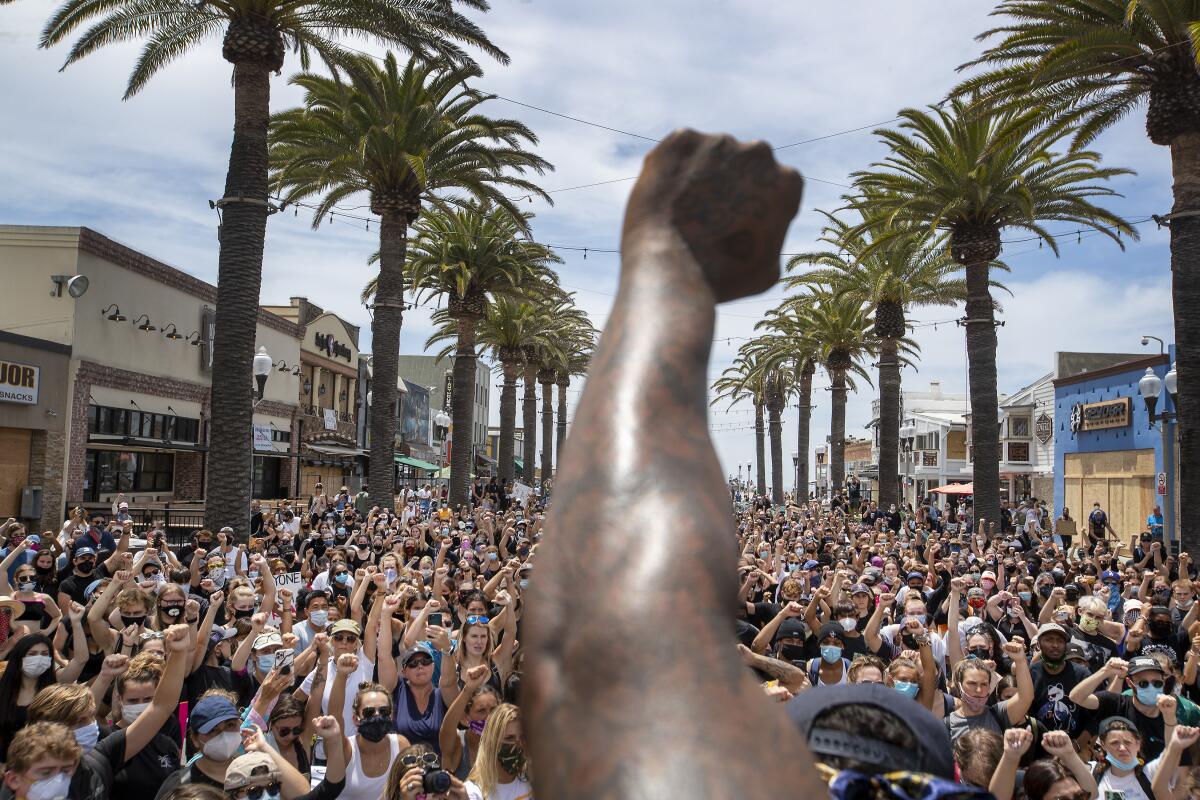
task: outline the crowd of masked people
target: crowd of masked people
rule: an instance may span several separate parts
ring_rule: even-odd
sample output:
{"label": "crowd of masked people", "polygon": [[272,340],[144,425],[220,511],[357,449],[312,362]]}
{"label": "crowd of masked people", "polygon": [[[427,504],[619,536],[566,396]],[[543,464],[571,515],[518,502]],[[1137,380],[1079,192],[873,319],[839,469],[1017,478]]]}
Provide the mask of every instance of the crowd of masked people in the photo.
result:
{"label": "crowd of masked people", "polygon": [[132,524],[123,501],[109,514],[75,510],[59,531],[34,532],[12,519],[0,526],[0,752],[4,778],[0,800],[152,800],[379,800],[519,800],[533,796],[520,714],[516,702],[523,667],[518,635],[524,597],[545,518],[539,498],[501,504],[484,492],[478,505],[453,509],[435,492],[402,494],[392,512],[345,491],[325,495],[319,491],[308,502],[252,505],[253,535],[239,543],[230,529],[197,531],[183,545],[172,545],[161,530],[138,531],[146,541],[131,549]]}
{"label": "crowd of masked people", "polygon": [[1195,565],[1186,552],[1174,555],[1151,525],[1122,542],[1091,525],[1073,539],[1051,526],[1036,502],[1005,510],[1001,524],[973,516],[969,501],[948,513],[919,508],[916,513],[843,500],[788,502],[779,507],[760,497],[734,514],[739,544],[738,649],[771,698],[779,700],[806,736],[835,797],[939,798],[989,793],[1001,800],[1200,800],[1200,705],[1200,608]]}

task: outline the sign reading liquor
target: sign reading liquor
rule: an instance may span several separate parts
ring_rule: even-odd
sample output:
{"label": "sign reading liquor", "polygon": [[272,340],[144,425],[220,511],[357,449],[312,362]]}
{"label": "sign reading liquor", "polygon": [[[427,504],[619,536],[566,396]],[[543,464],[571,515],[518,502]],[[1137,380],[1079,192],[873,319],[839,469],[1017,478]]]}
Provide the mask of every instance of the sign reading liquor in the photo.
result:
{"label": "sign reading liquor", "polygon": [[39,393],[40,367],[12,362],[0,361],[0,402],[5,402],[34,405],[38,402]]}
{"label": "sign reading liquor", "polygon": [[1053,421],[1046,413],[1041,413],[1035,421],[1035,434],[1037,438],[1043,445],[1047,445],[1053,437]]}
{"label": "sign reading liquor", "polygon": [[1100,430],[1127,427],[1132,421],[1132,398],[1126,397],[1112,400],[1086,404],[1078,404],[1073,407],[1071,416],[1072,430],[1076,432]]}

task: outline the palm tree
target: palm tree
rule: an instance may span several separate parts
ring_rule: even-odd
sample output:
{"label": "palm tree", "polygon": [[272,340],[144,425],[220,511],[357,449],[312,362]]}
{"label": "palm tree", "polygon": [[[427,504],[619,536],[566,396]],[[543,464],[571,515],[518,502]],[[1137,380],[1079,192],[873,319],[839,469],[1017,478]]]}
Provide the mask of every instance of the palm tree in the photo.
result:
{"label": "palm tree", "polygon": [[[452,212],[424,215],[415,227],[407,262],[408,278],[418,299],[433,295],[446,297],[447,307],[434,315],[435,323],[443,318],[454,321],[457,342],[453,370],[451,473],[448,500],[453,504],[467,504],[473,459],[473,437],[474,385],[477,365],[476,330],[491,298],[500,295],[517,296],[554,285],[556,280],[551,265],[562,261],[551,249],[523,237],[529,220],[514,216],[505,208],[483,203],[471,203]],[[426,347],[442,338],[436,332]]]}
{"label": "palm tree", "polygon": [[830,291],[845,293],[874,313],[874,334],[879,343],[878,377],[879,387],[878,475],[880,505],[885,508],[900,501],[898,458],[901,403],[901,371],[900,344],[909,329],[906,314],[910,308],[955,304],[966,300],[966,287],[958,265],[950,259],[940,239],[929,236],[927,228],[901,232],[874,248],[871,229],[856,231],[855,226],[822,211],[827,219],[820,239],[828,248],[794,256],[788,262],[789,270],[808,266],[815,268],[787,280],[790,288],[827,286]]}
{"label": "palm tree", "polygon": [[[584,371],[598,333],[585,313],[572,305],[556,318],[556,329],[552,334],[553,347],[543,349],[545,366],[537,375],[543,389],[542,469],[544,481],[552,476],[555,452],[561,453],[566,431],[566,389],[572,374],[579,374],[581,366]],[[556,447],[555,438],[553,402],[551,386],[558,385],[558,438]]]}
{"label": "palm tree", "polygon": [[750,399],[754,407],[755,425],[757,495],[762,496],[766,494],[765,431],[763,415],[765,404],[765,388],[762,383],[762,374],[753,355],[743,346],[733,364],[724,370],[721,376],[715,381],[712,388],[717,393],[709,405],[714,405],[724,400],[728,400],[731,407],[742,400]]}
{"label": "palm tree", "polygon": [[[884,160],[853,176],[860,195],[851,202],[870,220],[881,220],[887,232],[875,236],[873,247],[880,247],[898,233],[922,227],[946,233],[951,258],[965,268],[967,297],[965,322],[969,365],[975,518],[999,518],[999,438],[996,357],[995,304],[990,291],[990,267],[1001,254],[1001,233],[1009,227],[1029,231],[1057,253],[1057,242],[1041,225],[1047,221],[1062,221],[1096,229],[1120,244],[1119,232],[1136,238],[1136,233],[1124,220],[1090,201],[1116,193],[1101,183],[1128,170],[1099,167],[1100,154],[1074,148],[1060,154],[1053,149],[1059,130],[1040,125],[1034,115],[971,109],[960,99],[930,110],[902,109],[900,128],[876,131],[891,152]],[[871,222],[858,227],[863,230],[879,223]]]}
{"label": "palm tree", "polygon": [[566,358],[556,365],[557,409],[556,463],[561,464],[567,433],[567,393],[572,377],[587,375],[590,364],[591,357],[596,345],[598,333],[588,320],[587,328],[576,331],[578,338],[574,341],[566,354]]}
{"label": "palm tree", "polygon": [[[390,52],[380,65],[366,56],[347,60],[348,84],[309,71],[293,77],[290,82],[305,89],[304,105],[275,114],[271,122],[272,184],[287,204],[317,197],[312,225],[316,228],[338,203],[365,192],[371,212],[380,216],[379,272],[368,288],[367,297],[374,296],[372,324],[374,404],[383,409],[395,404],[405,282],[404,269],[409,229],[421,216],[424,203],[447,215],[467,200],[433,194],[440,191],[464,190],[469,197],[493,202],[526,230],[522,216],[503,193],[505,186],[540,193],[535,186],[520,175],[528,169],[541,174],[549,164],[520,145],[537,143],[535,135],[519,121],[486,117],[478,109],[488,97],[465,83],[481,74],[476,66],[441,66],[414,58],[402,67]],[[392,506],[395,418],[388,414],[371,414],[369,496],[382,507]]]}
{"label": "palm tree", "polygon": [[[532,328],[537,334],[537,341],[530,341],[523,346],[524,368],[522,379],[524,388],[522,413],[523,419],[523,465],[522,476],[530,485],[534,482],[539,464],[537,420],[537,394],[538,382],[542,384],[544,403],[548,402],[554,378],[550,366],[556,359],[562,343],[560,337],[564,319],[578,313],[573,304],[573,296],[556,287],[533,300],[536,312]],[[544,449],[551,451],[552,443],[548,436],[553,423],[543,415]],[[550,478],[544,452],[541,457],[542,481]]]}
{"label": "palm tree", "polygon": [[787,343],[777,336],[761,336],[748,342],[740,349],[750,357],[754,367],[753,376],[763,389],[763,404],[768,416],[767,433],[771,458],[771,494],[773,503],[782,505],[784,472],[782,441],[782,414],[788,398],[794,389],[794,371],[790,365],[792,354]]}
{"label": "palm tree", "polygon": [[831,491],[842,489],[845,477],[845,413],[848,390],[856,390],[855,376],[870,384],[870,378],[863,365],[867,357],[878,355],[878,343],[872,332],[872,321],[866,306],[848,293],[813,291],[810,295],[784,300],[783,306],[795,305],[795,315],[789,322],[812,339],[831,381],[830,483]]}
{"label": "palm tree", "polygon": [[[46,21],[39,44],[43,49],[59,44],[90,23],[72,44],[63,68],[112,42],[147,41],[127,83],[124,100],[135,96],[160,69],[200,44],[221,36],[223,58],[233,65],[234,131],[224,190],[219,203],[223,216],[219,232],[218,287],[212,373],[235,390],[211,392],[205,525],[212,529],[229,524],[240,536],[248,534],[252,457],[251,449],[252,397],[249,391],[255,347],[266,223],[269,213],[267,141],[271,72],[280,73],[288,47],[297,52],[305,69],[314,55],[335,70],[349,55],[334,39],[343,36],[365,37],[415,53],[425,52],[453,64],[473,63],[459,44],[478,48],[505,64],[509,57],[492,44],[481,29],[447,2],[432,5],[424,0],[347,0],[343,2],[297,2],[293,0],[212,0],[193,3],[176,0],[65,0]],[[468,9],[487,10],[486,0],[460,0]]]}
{"label": "palm tree", "polygon": [[[1083,146],[1119,120],[1145,106],[1147,135],[1153,143],[1170,148],[1174,179],[1170,239],[1177,368],[1182,389],[1178,394],[1178,418],[1181,434],[1180,519],[1191,520],[1200,512],[1200,396],[1200,369],[1195,354],[1200,351],[1200,317],[1194,312],[1200,299],[1200,218],[1192,216],[1200,190],[1200,78],[1197,68],[1200,38],[1200,0],[1077,0],[1067,3],[1044,0],[1005,0],[992,14],[1005,18],[1005,24],[985,32],[978,38],[995,42],[979,59],[966,66],[984,65],[992,70],[965,82],[959,91],[965,94],[979,94],[995,105],[1033,108],[1079,126],[1075,142]],[[1182,527],[1184,549],[1200,548],[1200,530]]]}

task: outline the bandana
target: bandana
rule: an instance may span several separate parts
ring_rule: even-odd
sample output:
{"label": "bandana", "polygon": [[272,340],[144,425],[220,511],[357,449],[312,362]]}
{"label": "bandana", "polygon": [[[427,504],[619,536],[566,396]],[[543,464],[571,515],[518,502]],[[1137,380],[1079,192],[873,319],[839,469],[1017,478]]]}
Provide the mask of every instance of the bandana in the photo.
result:
{"label": "bandana", "polygon": [[819,773],[828,784],[830,800],[982,800],[991,796],[987,790],[958,783],[926,774],[906,771],[898,771],[875,775],[869,775],[850,770],[837,771],[824,764],[816,763]]}

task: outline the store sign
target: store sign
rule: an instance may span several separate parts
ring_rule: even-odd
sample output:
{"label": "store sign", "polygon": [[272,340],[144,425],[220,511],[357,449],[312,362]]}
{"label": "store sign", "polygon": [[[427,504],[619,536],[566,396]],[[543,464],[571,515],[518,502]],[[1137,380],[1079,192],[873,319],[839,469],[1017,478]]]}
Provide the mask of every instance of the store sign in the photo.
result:
{"label": "store sign", "polygon": [[921,466],[926,467],[936,467],[938,464],[938,451],[922,451],[922,459]]}
{"label": "store sign", "polygon": [[337,428],[337,415],[335,409],[323,409],[323,415],[324,429],[330,431],[335,431]]}
{"label": "store sign", "polygon": [[268,451],[273,450],[271,431],[270,426],[265,426],[253,425],[253,449],[256,451]]}
{"label": "store sign", "polygon": [[1071,427],[1073,432],[1079,432],[1120,428],[1129,426],[1132,418],[1132,399],[1128,397],[1088,404],[1076,404],[1071,410]]}
{"label": "store sign", "polygon": [[198,331],[196,333],[200,358],[201,371],[211,372],[213,365],[213,355],[215,332],[215,310],[206,305],[202,308]]}
{"label": "store sign", "polygon": [[1157,494],[1164,497],[1167,493],[1167,474],[1164,472],[1159,472],[1157,478]]}
{"label": "store sign", "polygon": [[453,372],[447,371],[444,377],[444,392],[443,411],[448,413],[452,411],[453,389]]}
{"label": "store sign", "polygon": [[331,358],[338,357],[342,358],[348,362],[352,361],[352,351],[347,345],[337,340],[330,334],[325,334],[318,332],[314,334],[314,343],[317,348]]}
{"label": "store sign", "polygon": [[38,401],[39,395],[40,367],[12,362],[0,361],[0,402],[35,405]]}
{"label": "store sign", "polygon": [[1053,437],[1053,421],[1046,413],[1041,413],[1035,422],[1035,434],[1037,438],[1043,445],[1047,445]]}
{"label": "store sign", "polygon": [[1030,447],[1028,442],[1010,442],[1008,445],[1008,460],[1011,462],[1030,462]]}

